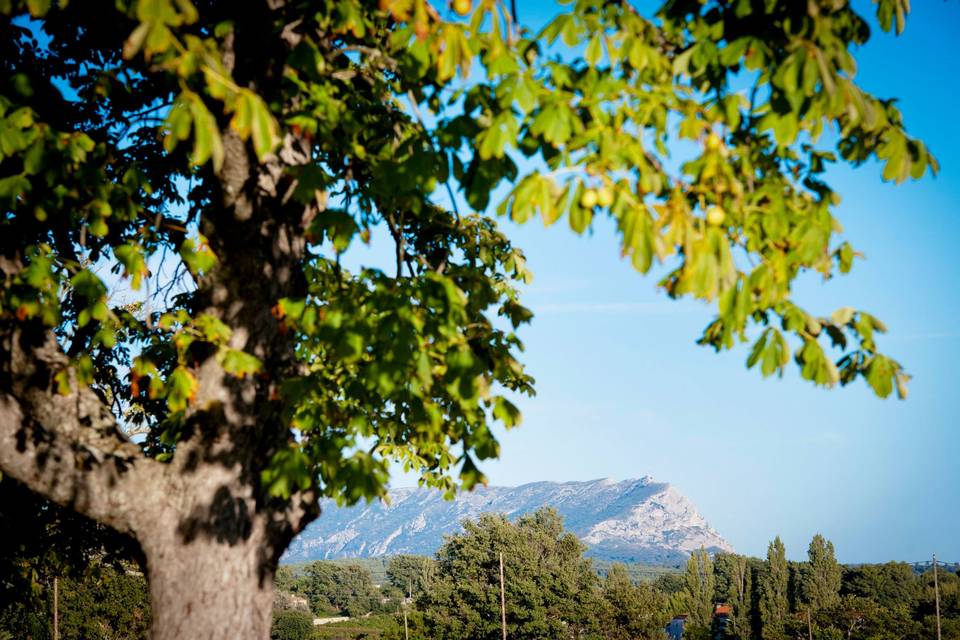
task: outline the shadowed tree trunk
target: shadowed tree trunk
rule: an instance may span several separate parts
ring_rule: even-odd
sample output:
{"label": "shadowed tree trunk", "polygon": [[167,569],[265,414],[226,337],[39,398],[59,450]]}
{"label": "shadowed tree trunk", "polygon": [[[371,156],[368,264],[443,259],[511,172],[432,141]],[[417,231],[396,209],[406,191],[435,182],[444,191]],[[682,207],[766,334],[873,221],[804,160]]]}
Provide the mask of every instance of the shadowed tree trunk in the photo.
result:
{"label": "shadowed tree trunk", "polygon": [[265,638],[269,636],[274,586],[274,563],[263,561],[261,531],[233,544],[207,538],[185,543],[175,536],[166,540],[154,540],[165,536],[145,536],[147,553],[151,603],[153,614],[152,640],[170,640],[186,638],[197,638],[231,640],[238,638]]}
{"label": "shadowed tree trunk", "polygon": [[[277,197],[280,158],[263,166],[252,160],[252,151],[234,135],[224,138],[226,157],[219,176],[220,202],[201,218],[201,226],[216,243],[217,265],[201,278],[195,296],[197,307],[231,328],[230,346],[256,356],[263,364],[261,375],[240,378],[227,374],[214,354],[197,345],[191,370],[197,381],[196,393],[184,415],[181,435],[170,463],[149,458],[125,436],[101,395],[73,378],[66,393],[55,375],[69,371],[69,360],[52,331],[37,323],[0,322],[0,468],[35,492],[137,539],[146,558],[153,616],[151,636],[157,640],[180,638],[264,639],[269,636],[274,575],[279,557],[293,536],[320,513],[314,490],[301,491],[285,501],[270,497],[259,478],[277,450],[288,445],[292,436],[282,419],[275,381],[296,367],[293,346],[269,311],[281,297],[302,295],[303,207],[285,209]],[[3,276],[10,277],[22,267],[20,255],[8,253],[0,262]],[[278,156],[302,162],[288,141]]]}

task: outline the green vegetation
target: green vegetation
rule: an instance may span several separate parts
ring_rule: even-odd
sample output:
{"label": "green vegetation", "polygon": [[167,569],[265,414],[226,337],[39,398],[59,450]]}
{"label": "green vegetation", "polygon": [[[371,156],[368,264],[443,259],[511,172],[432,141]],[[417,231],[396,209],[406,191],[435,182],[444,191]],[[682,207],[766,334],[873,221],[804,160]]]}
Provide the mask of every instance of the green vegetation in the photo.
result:
{"label": "green vegetation", "polygon": [[503,555],[505,597],[513,604],[507,611],[508,632],[518,637],[559,638],[569,634],[580,635],[595,625],[598,578],[589,561],[582,555],[586,548],[574,535],[564,531],[561,518],[553,510],[545,509],[512,522],[501,516],[486,513],[476,522],[465,521],[465,533],[449,538],[437,553],[438,579],[433,588],[417,601],[424,616],[424,636],[437,639],[494,638],[500,633],[500,554]]}
{"label": "green vegetation", "polygon": [[52,636],[53,583],[57,580],[61,637],[65,639],[112,640],[132,640],[144,637],[151,619],[146,583],[135,561],[138,555],[129,540],[70,511],[51,504],[39,504],[29,491],[9,478],[1,478],[0,483],[0,626],[0,639],[6,631],[14,638],[46,640]]}
{"label": "green vegetation", "polygon": [[374,585],[369,572],[356,564],[336,564],[319,562],[307,565],[304,578],[300,581],[301,591],[308,598],[311,610],[317,615],[336,615],[340,614],[355,617],[379,609],[380,595],[379,591]]}
{"label": "green vegetation", "polygon": [[[368,561],[321,561],[279,568],[270,638],[274,640],[353,640],[361,638],[403,639],[405,613],[408,636],[415,640],[497,640],[501,637],[499,557],[504,557],[504,599],[510,640],[663,640],[662,629],[674,615],[689,614],[685,638],[801,640],[811,632],[815,640],[929,640],[935,627],[932,570],[918,571],[905,563],[847,566],[837,564],[832,543],[818,534],[810,544],[807,562],[789,563],[780,538],[772,542],[767,560],[729,554],[693,553],[684,572],[664,567],[655,580],[636,580],[628,566],[613,562],[601,572],[553,510],[545,509],[513,521],[492,513],[466,525],[463,533],[449,538],[435,557],[399,556]],[[34,514],[43,525],[22,524],[28,535],[73,531],[76,554],[46,562],[22,554],[28,546],[5,547],[0,560],[11,571],[0,583],[0,637],[51,639],[52,577],[58,575],[60,626],[62,640],[138,640],[146,638],[151,617],[145,578],[130,563],[108,555],[87,537],[85,545],[75,515],[65,512]],[[943,640],[960,640],[960,567],[940,568],[938,577]],[[712,616],[714,604],[729,604],[731,616],[724,626]],[[12,515],[18,486],[0,484],[9,499],[2,514]],[[382,567],[387,581],[375,584],[368,566]],[[779,617],[770,616],[770,593],[779,593]],[[314,626],[314,617],[342,617],[350,619]],[[0,519],[12,537],[16,532],[9,519]],[[654,573],[648,566],[633,572]]]}
{"label": "green vegetation", "polygon": [[808,551],[809,562],[801,569],[800,582],[800,592],[802,605],[812,610],[821,610],[835,606],[839,601],[840,597],[842,570],[835,557],[833,544],[825,539],[822,535],[817,534],[811,542]]}
{"label": "green vegetation", "polygon": [[[711,558],[703,550],[693,553],[684,572],[666,568],[653,580],[636,580],[625,565],[611,563],[600,573],[578,540],[564,531],[559,516],[548,508],[513,521],[491,513],[467,523],[463,533],[449,538],[434,559],[403,555],[388,560],[389,583],[383,585],[377,602],[335,580],[324,583],[330,591],[313,595],[317,602],[342,602],[339,610],[319,609],[319,613],[348,615],[351,598],[359,617],[324,628],[318,637],[402,637],[404,611],[410,637],[419,640],[498,640],[501,634],[499,559],[503,553],[506,618],[509,639],[527,640],[577,638],[593,640],[662,639],[664,626],[674,615],[689,614],[684,637],[692,639],[720,637],[735,640],[791,640],[812,634],[815,640],[927,640],[933,627],[932,572],[917,573],[905,563],[843,567],[836,561],[833,544],[818,534],[810,543],[807,562],[789,563],[780,538],[771,542],[767,560],[723,553]],[[939,572],[943,640],[960,640],[960,578],[957,566]],[[342,564],[322,561],[298,567],[300,578],[284,587],[305,594],[316,587],[310,576],[340,571],[353,576]],[[723,624],[713,616],[716,604],[730,605],[730,618]],[[404,599],[408,585],[423,584],[413,601]]]}
{"label": "green vegetation", "polygon": [[423,556],[409,555],[400,555],[390,558],[386,572],[387,578],[392,586],[408,597],[417,597],[433,589],[438,576],[438,568],[435,560]]}
{"label": "green vegetation", "polygon": [[601,600],[598,613],[597,636],[609,640],[631,640],[641,638],[660,638],[666,621],[664,613],[670,610],[669,597],[651,584],[645,582],[637,583],[630,579],[630,575],[624,565],[615,564],[601,584]]}
{"label": "green vegetation", "polygon": [[682,570],[681,566],[675,566],[655,565],[631,562],[621,562],[599,558],[591,556],[593,565],[601,576],[606,576],[616,564],[626,568],[628,574],[633,582],[652,582],[660,579],[665,576],[674,576],[679,575]]}
{"label": "green vegetation", "polygon": [[703,548],[691,554],[684,575],[684,589],[681,593],[682,597],[681,601],[684,610],[690,613],[692,624],[707,627],[712,622],[715,591],[715,579],[712,561]]}
{"label": "green vegetation", "polygon": [[[385,496],[393,464],[449,495],[486,481],[479,464],[501,452],[493,426],[516,427],[522,419],[511,398],[534,391],[516,331],[533,319],[518,291],[531,277],[526,260],[496,221],[564,223],[582,235],[603,217],[617,228],[616,251],[644,275],[656,271],[666,295],[702,300],[714,310],[699,342],[720,352],[748,343],[746,365],[767,377],[792,368],[813,384],[832,388],[862,380],[877,396],[906,395],[909,375],[876,341],[886,326],[864,309],[805,309],[793,295],[801,273],[846,274],[859,256],[833,213],[841,197],[826,181],[831,165],[880,162],[885,180],[898,182],[937,171],[925,144],[909,136],[895,101],[873,96],[856,83],[854,53],[871,35],[868,21],[846,1],[669,0],[640,14],[629,1],[576,0],[536,32],[517,20],[506,0],[455,0],[452,12],[425,0],[295,0],[249,3],[224,0],[2,0],[0,12],[0,470],[36,493],[135,540],[147,562],[156,640],[225,635],[263,639],[269,634],[272,579],[285,546],[318,515],[320,496],[348,503]],[[877,0],[870,6],[882,31],[902,31],[908,0]],[[378,238],[390,244],[392,263],[349,269],[356,248]]]}
{"label": "green vegetation", "polygon": [[307,612],[296,610],[281,610],[274,612],[271,630],[271,640],[303,640],[313,636],[313,615]]}
{"label": "green vegetation", "polygon": [[778,535],[769,545],[765,570],[761,573],[759,614],[763,640],[776,640],[783,637],[785,622],[789,611],[788,594],[789,575],[784,546]]}

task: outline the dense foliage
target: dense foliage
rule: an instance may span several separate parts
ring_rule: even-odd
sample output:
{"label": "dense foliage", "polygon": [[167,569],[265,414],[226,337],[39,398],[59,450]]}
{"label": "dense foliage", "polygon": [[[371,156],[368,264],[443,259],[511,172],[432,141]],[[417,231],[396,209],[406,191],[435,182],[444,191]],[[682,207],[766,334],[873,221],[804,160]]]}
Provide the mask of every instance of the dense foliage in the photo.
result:
{"label": "dense foliage", "polygon": [[304,579],[298,584],[300,592],[308,598],[311,610],[318,615],[336,615],[359,616],[379,609],[380,593],[373,583],[369,572],[356,565],[315,562],[306,567]]}
{"label": "dense foliage", "polygon": [[[687,614],[684,638],[803,640],[811,633],[816,640],[925,640],[934,629],[932,570],[920,572],[906,563],[842,566],[836,562],[832,543],[819,534],[810,543],[807,562],[787,562],[785,548],[779,538],[771,543],[767,561],[734,554],[718,554],[712,558],[702,551],[694,553],[683,572],[664,573],[654,581],[633,581],[625,565],[613,564],[601,576],[577,540],[564,531],[556,512],[546,509],[512,522],[501,516],[487,515],[475,522],[465,522],[465,532],[450,538],[438,553],[435,567],[426,558],[398,556],[396,566],[430,566],[431,583],[414,602],[407,602],[388,585],[382,585],[385,602],[380,612],[393,611],[395,624],[382,637],[402,637],[402,611],[406,611],[410,638],[464,640],[500,638],[499,554],[504,553],[504,580],[508,637],[523,640],[574,638],[598,640],[663,640],[664,627],[673,616]],[[943,639],[960,640],[960,566],[940,567],[939,576]],[[731,605],[729,620],[722,622],[713,615],[717,604]],[[309,583],[309,570],[300,569],[299,591]],[[783,602],[774,607],[770,600],[773,593]],[[331,561],[314,564],[335,567]]]}
{"label": "dense foliage", "polygon": [[274,611],[273,622],[271,629],[271,640],[305,640],[313,636],[313,616],[306,612],[295,610]]}
{"label": "dense foliage", "polygon": [[511,604],[507,611],[508,636],[557,638],[580,633],[591,626],[597,579],[589,561],[583,558],[584,546],[574,535],[563,530],[562,521],[555,511],[545,509],[519,518],[514,524],[504,517],[490,514],[484,515],[477,522],[465,521],[465,533],[448,539],[438,553],[438,578],[433,588],[417,602],[424,612],[425,636],[439,639],[470,638],[498,638],[500,633],[500,554],[503,554],[505,597]]}
{"label": "dense foliage", "polygon": [[418,596],[432,589],[437,576],[438,567],[436,561],[428,557],[412,555],[398,555],[391,558],[387,566],[386,575],[391,585],[402,594],[410,598]]}
{"label": "dense foliage", "polygon": [[51,637],[51,619],[54,579],[58,582],[61,637],[66,638],[88,638],[92,640],[130,640],[144,637],[150,621],[150,612],[145,582],[137,564],[138,553],[131,541],[71,511],[46,502],[39,503],[33,494],[8,477],[0,480],[0,629],[0,638],[5,630],[14,637],[41,640]]}

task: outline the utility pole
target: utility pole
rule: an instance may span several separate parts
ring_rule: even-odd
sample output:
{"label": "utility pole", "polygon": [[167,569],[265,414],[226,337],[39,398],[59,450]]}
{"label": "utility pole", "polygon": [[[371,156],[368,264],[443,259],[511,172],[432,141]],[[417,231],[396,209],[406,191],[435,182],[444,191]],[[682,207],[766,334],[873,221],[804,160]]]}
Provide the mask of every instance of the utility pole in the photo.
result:
{"label": "utility pole", "polygon": [[503,640],[507,640],[507,632],[505,610],[505,595],[504,576],[503,553],[500,551],[499,558],[500,589],[501,611],[502,635]]}
{"label": "utility pole", "polygon": [[[405,640],[409,640],[408,623],[407,618],[406,603],[404,603],[403,608],[404,628]],[[411,583],[408,579],[408,601],[412,600],[412,588]]]}
{"label": "utility pole", "polygon": [[54,575],[53,584],[53,640],[59,640],[58,598],[58,577]]}
{"label": "utility pole", "polygon": [[808,624],[808,640],[813,640],[811,619],[810,610],[808,606],[806,613],[807,620]]}
{"label": "utility pole", "polygon": [[935,589],[935,604],[936,620],[937,640],[941,640],[941,632],[940,613],[939,596],[938,583],[937,564],[936,555],[933,554],[934,585]]}

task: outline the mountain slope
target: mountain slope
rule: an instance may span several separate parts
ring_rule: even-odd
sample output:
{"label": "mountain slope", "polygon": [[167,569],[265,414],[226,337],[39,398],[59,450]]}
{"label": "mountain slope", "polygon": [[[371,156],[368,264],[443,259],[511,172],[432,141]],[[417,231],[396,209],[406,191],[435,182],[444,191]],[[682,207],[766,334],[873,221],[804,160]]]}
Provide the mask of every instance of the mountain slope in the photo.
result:
{"label": "mountain slope", "polygon": [[403,488],[390,491],[391,504],[374,503],[339,509],[331,502],[323,503],[323,515],[295,539],[283,558],[284,562],[400,554],[405,553],[432,555],[441,545],[443,536],[459,532],[463,518],[475,519],[482,512],[501,512],[512,518],[544,506],[552,506],[564,517],[565,525],[589,546],[589,555],[605,559],[658,564],[674,564],[684,561],[690,552],[703,546],[710,552],[732,551],[732,547],[707,523],[690,501],[667,483],[658,483],[648,476],[638,480],[571,482],[538,482],[515,487],[485,487],[459,496],[452,502],[444,501],[438,491],[418,488]]}

